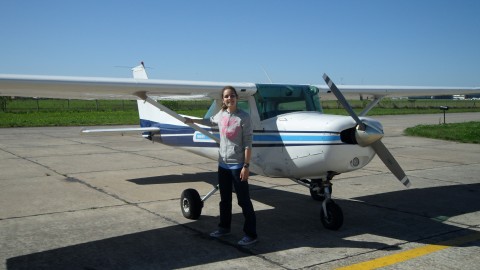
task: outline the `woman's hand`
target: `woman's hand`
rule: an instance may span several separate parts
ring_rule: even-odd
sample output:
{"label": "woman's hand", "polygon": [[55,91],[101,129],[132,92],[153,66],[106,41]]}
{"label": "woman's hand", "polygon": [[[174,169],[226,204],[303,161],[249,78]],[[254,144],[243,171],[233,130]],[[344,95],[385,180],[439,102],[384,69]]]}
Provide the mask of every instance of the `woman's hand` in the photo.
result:
{"label": "woman's hand", "polygon": [[184,122],[185,124],[189,124],[194,123],[193,119],[192,119],[188,117],[184,117],[185,121]]}
{"label": "woman's hand", "polygon": [[249,177],[249,168],[245,167],[243,167],[240,174],[241,181],[247,181]]}

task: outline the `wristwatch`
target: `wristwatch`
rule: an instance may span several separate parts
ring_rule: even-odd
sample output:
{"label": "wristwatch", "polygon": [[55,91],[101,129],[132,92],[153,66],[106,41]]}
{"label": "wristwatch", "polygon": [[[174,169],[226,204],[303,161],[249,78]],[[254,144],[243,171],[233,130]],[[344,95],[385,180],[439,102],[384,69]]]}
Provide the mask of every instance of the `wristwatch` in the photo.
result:
{"label": "wristwatch", "polygon": [[250,163],[249,165],[249,163],[244,163],[243,167],[245,168],[249,168]]}

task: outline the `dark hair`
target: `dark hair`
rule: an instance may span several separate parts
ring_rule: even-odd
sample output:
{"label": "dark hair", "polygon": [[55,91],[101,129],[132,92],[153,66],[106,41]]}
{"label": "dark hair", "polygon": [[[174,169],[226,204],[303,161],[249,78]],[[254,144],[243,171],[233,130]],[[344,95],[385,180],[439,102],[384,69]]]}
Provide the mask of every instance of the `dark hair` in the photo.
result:
{"label": "dark hair", "polygon": [[226,86],[222,89],[221,93],[222,103],[222,110],[226,110],[227,108],[227,107],[223,102],[223,95],[226,90],[230,90],[234,92],[235,96],[238,97],[238,95],[235,88],[232,86],[228,86],[230,85]]}

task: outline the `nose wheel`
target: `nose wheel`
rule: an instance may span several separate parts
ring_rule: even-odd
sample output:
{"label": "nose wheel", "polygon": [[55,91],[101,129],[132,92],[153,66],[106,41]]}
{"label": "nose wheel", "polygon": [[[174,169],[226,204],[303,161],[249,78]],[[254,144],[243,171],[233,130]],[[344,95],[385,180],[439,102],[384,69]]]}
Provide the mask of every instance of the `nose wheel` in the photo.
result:
{"label": "nose wheel", "polygon": [[320,212],[320,218],[322,223],[325,228],[332,230],[338,230],[343,224],[343,213],[341,209],[333,200],[329,199],[325,200],[322,204],[322,208]]}
{"label": "nose wheel", "polygon": [[336,173],[330,172],[329,173],[326,178],[322,179],[319,181],[314,181],[319,184],[319,191],[324,191],[320,194],[323,195],[322,207],[320,213],[320,218],[322,223],[325,228],[332,230],[338,230],[343,224],[343,213],[339,205],[334,202],[331,198],[332,186],[331,181]]}

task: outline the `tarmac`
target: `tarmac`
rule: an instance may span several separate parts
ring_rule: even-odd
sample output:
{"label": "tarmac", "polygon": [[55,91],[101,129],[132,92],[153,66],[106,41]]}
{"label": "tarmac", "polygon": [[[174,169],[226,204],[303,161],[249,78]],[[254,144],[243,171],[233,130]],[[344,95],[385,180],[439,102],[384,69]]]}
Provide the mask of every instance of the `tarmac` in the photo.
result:
{"label": "tarmac", "polygon": [[[0,269],[297,269],[373,269],[478,269],[480,260],[480,145],[403,136],[404,128],[420,124],[437,124],[444,119],[440,114],[373,117],[383,122],[386,135],[383,141],[410,177],[413,186],[407,190],[399,183],[377,157],[363,169],[334,177],[333,196],[344,212],[344,225],[337,231],[326,230],[319,221],[320,203],[311,199],[308,189],[287,179],[250,176],[251,193],[257,215],[258,243],[246,248],[237,246],[237,242],[242,236],[243,216],[234,198],[232,234],[220,240],[210,238],[209,233],[217,227],[219,194],[215,194],[206,201],[200,219],[195,221],[184,219],[180,209],[180,194],[184,189],[194,188],[205,196],[216,182],[216,162],[170,147],[148,141],[137,134],[96,136],[80,135],[81,127],[20,128],[0,129]],[[480,121],[480,113],[447,114],[446,122]]]}

